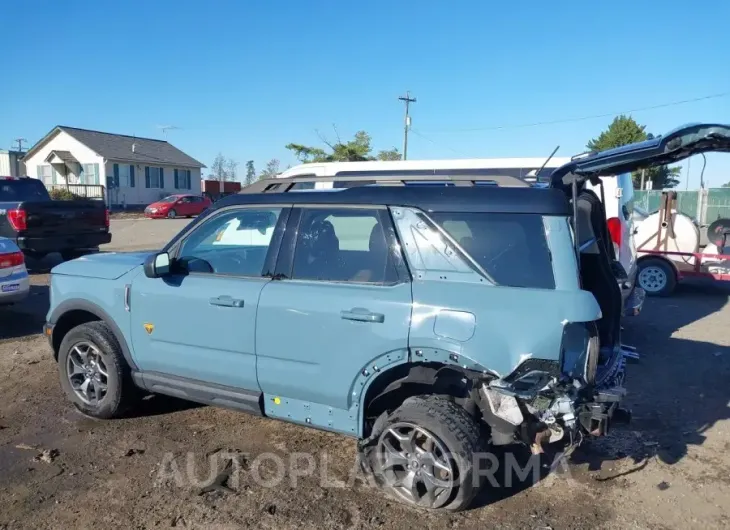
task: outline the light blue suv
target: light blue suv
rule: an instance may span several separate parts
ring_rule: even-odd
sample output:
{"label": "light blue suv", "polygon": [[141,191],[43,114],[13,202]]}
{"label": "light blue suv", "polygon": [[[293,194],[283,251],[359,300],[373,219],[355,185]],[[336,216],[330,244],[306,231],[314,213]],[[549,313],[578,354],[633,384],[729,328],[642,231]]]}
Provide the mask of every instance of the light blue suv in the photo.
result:
{"label": "light blue suv", "polygon": [[621,408],[626,357],[636,355],[620,343],[621,299],[609,251],[610,241],[601,204],[582,184],[616,165],[666,160],[730,143],[726,127],[698,126],[628,149],[585,157],[555,171],[551,188],[538,189],[515,177],[464,175],[406,175],[333,177],[335,189],[309,193],[310,178],[264,180],[216,203],[155,254],[96,254],[61,264],[52,270],[51,301],[46,327],[66,395],[83,413],[100,418],[116,417],[144,391],[166,394],[357,437],[364,467],[390,495],[405,503],[432,509],[458,510],[467,506],[482,484],[476,463],[490,445],[526,444],[539,454],[546,443],[573,443],[584,435],[603,435],[613,420],[627,420],[630,414]]}

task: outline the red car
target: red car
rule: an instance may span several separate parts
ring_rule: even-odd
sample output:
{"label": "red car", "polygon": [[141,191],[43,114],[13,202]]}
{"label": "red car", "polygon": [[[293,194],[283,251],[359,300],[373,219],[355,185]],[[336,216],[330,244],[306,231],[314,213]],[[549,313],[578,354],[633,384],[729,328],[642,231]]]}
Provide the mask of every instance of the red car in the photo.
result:
{"label": "red car", "polygon": [[201,196],[186,194],[171,195],[147,206],[144,212],[145,217],[152,218],[168,218],[173,219],[179,217],[192,217],[200,214],[212,204],[209,198]]}

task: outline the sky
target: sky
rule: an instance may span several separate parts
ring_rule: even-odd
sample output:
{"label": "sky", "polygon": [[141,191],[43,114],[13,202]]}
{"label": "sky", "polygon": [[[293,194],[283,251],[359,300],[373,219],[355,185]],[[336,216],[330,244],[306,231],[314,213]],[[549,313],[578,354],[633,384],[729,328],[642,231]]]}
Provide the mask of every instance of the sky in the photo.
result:
{"label": "sky", "polygon": [[[209,166],[218,152],[239,162],[239,174],[249,159],[261,170],[270,158],[280,159],[282,169],[298,162],[284,146],[291,142],[322,146],[322,140],[348,139],[359,129],[370,133],[375,149],[402,148],[404,107],[398,97],[409,91],[418,99],[412,106],[408,159],[546,156],[559,144],[558,157],[584,152],[586,142],[603,130],[617,113],[627,112],[656,135],[682,124],[701,121],[730,123],[730,3],[726,0],[642,2],[622,0],[606,2],[524,0],[520,2],[452,1],[219,0],[197,1],[0,0],[0,47],[4,57],[0,85],[0,148],[11,148],[13,138],[24,137],[32,145],[58,124],[163,139],[161,126],[172,125],[165,139]],[[710,187],[730,181],[730,154],[708,155],[705,179]],[[698,187],[702,160],[691,160],[688,183],[685,162],[679,189]]]}

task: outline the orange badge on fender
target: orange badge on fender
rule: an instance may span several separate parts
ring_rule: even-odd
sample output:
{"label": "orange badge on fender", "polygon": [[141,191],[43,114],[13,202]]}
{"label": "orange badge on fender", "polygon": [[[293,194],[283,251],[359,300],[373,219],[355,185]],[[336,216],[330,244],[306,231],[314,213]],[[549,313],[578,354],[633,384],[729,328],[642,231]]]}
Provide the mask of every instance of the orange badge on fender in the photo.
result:
{"label": "orange badge on fender", "polygon": [[144,328],[147,333],[150,334],[154,331],[154,325],[150,323],[144,323]]}

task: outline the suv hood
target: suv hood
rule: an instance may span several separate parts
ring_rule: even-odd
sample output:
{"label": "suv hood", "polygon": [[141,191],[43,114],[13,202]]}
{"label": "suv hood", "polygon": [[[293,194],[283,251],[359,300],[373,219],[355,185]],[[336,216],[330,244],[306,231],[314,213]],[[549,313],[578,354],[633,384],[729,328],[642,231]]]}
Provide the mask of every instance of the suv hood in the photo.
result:
{"label": "suv hood", "polygon": [[675,129],[664,135],[641,142],[590,154],[576,159],[556,169],[551,175],[551,187],[562,187],[570,184],[571,175],[581,176],[587,178],[621,174],[651,167],[675,163],[696,154],[713,151],[730,152],[730,125],[697,123],[683,126]]}
{"label": "suv hood", "polygon": [[119,253],[105,253],[91,254],[58,265],[51,270],[51,274],[55,274],[102,279],[113,280],[118,278],[138,266],[143,264],[146,257],[150,255],[150,252]]}

